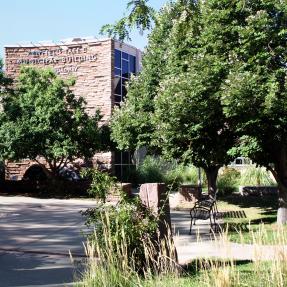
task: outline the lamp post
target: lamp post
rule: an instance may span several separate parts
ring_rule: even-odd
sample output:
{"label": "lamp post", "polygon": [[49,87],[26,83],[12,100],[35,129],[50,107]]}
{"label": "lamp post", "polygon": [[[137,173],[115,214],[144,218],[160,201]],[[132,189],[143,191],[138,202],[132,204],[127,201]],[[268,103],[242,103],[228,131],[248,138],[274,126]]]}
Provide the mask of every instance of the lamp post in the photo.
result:
{"label": "lamp post", "polygon": [[201,169],[199,166],[198,171],[198,188],[200,196],[201,196],[202,192],[202,180],[201,173]]}

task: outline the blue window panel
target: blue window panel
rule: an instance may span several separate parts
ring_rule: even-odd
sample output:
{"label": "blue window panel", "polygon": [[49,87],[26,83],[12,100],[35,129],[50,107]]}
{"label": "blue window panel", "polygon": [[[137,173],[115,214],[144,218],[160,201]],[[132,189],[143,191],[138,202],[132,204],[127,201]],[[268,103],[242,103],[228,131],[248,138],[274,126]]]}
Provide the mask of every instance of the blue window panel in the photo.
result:
{"label": "blue window panel", "polygon": [[122,87],[121,82],[121,78],[119,77],[115,77],[114,80],[114,93],[120,95],[121,95],[121,91]]}
{"label": "blue window panel", "polygon": [[121,51],[120,51],[116,49],[115,50],[115,57],[114,61],[115,63],[115,67],[121,69],[121,63],[122,57],[121,53],[122,55]]}
{"label": "blue window panel", "polygon": [[129,77],[129,65],[128,61],[123,60],[122,63],[122,77],[127,78]]}
{"label": "blue window panel", "polygon": [[115,68],[114,71],[115,76],[121,76],[121,69]]}
{"label": "blue window panel", "polygon": [[122,58],[126,60],[129,60],[129,54],[128,54],[124,52],[122,52]]}
{"label": "blue window panel", "polygon": [[133,74],[137,73],[136,72],[136,57],[131,55],[129,55],[129,72]]}

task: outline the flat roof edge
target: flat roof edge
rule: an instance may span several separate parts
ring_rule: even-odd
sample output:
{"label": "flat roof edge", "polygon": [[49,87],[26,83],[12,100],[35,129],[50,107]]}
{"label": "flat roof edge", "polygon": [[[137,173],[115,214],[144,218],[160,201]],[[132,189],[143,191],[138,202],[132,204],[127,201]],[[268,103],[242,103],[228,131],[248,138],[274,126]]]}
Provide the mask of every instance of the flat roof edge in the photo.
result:
{"label": "flat roof edge", "polygon": [[[50,41],[29,42],[20,42],[16,44],[8,44],[4,45],[4,48],[31,48],[48,47],[67,46],[84,44],[95,43],[99,43],[109,41],[113,41],[117,43],[118,45],[122,45],[130,47],[130,48],[139,50],[141,50],[136,47],[130,44],[111,38],[104,38],[100,39],[92,38],[70,38],[72,39],[67,39],[59,40],[58,42]],[[80,40],[75,40],[75,39],[79,39]]]}
{"label": "flat roof edge", "polygon": [[83,38],[83,39],[77,41],[73,41],[72,39],[78,39],[76,38],[71,38],[70,42],[69,39],[67,39],[59,40],[58,42],[50,41],[29,42],[20,42],[16,44],[8,44],[4,45],[4,48],[21,48],[44,47],[64,46],[77,45],[83,44],[96,43],[109,41],[113,40],[111,38],[95,39],[87,39]]}

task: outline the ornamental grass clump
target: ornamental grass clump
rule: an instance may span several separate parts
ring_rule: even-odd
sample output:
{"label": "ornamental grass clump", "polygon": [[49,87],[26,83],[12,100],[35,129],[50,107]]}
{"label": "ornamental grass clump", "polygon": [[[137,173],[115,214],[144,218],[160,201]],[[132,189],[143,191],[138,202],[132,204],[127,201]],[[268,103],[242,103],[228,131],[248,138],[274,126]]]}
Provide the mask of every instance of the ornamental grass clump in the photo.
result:
{"label": "ornamental grass clump", "polygon": [[98,244],[99,248],[105,249],[109,242],[109,250],[117,253],[119,246],[125,245],[127,248],[128,257],[136,259],[136,264],[140,266],[144,256],[144,250],[143,243],[151,238],[156,232],[157,225],[156,223],[156,219],[150,211],[146,209],[137,201],[130,202],[122,202],[115,206],[110,206],[102,205],[96,208],[86,210],[83,214],[87,217],[86,222],[89,227],[95,230],[89,235],[89,240]]}
{"label": "ornamental grass clump", "polygon": [[274,186],[276,183],[270,172],[265,169],[267,168],[261,167],[257,167],[254,165],[252,165],[242,172],[242,174],[240,180],[240,185],[245,186]]}
{"label": "ornamental grass clump", "polygon": [[[177,274],[177,263],[172,259],[170,251],[174,252],[174,247],[170,235],[164,240],[155,240],[156,230],[152,225],[148,227],[144,227],[146,218],[141,217],[131,226],[128,218],[131,213],[125,210],[126,216],[120,211],[115,218],[115,213],[109,209],[104,211],[97,215],[98,221],[95,225],[95,231],[90,235],[85,247],[86,253],[88,258],[87,265],[87,269],[83,276],[81,286],[100,286],[115,287],[144,286],[143,283],[152,281],[156,278],[169,274]],[[130,220],[136,220],[132,216]]]}
{"label": "ornamental grass clump", "polygon": [[[251,260],[237,260],[232,257],[230,242],[228,240],[228,229],[219,236],[215,237],[215,242],[222,250],[222,258],[201,258],[193,260],[188,266],[180,268],[165,251],[164,253],[165,248],[159,249],[148,241],[143,242],[145,260],[146,264],[140,273],[137,267],[136,258],[128,253],[127,236],[125,232],[121,231],[120,233],[123,240],[115,246],[113,242],[114,239],[110,227],[106,225],[101,236],[104,240],[104,246],[97,234],[93,235],[95,240],[89,240],[86,245],[86,252],[88,256],[87,267],[86,271],[79,286],[90,287],[106,286],[107,287],[175,287],[258,287],[282,287],[287,286],[287,244],[286,233],[282,227],[274,228],[273,244],[268,246],[264,245],[265,241],[261,239],[266,236],[265,225],[261,226],[260,230],[251,233],[253,240],[253,245],[248,245],[253,251],[248,256]],[[173,246],[173,241],[170,239],[169,243]],[[155,250],[159,255],[154,257]],[[105,222],[111,222],[107,217]],[[106,213],[101,216],[108,216]],[[198,245],[200,240],[198,236]]]}

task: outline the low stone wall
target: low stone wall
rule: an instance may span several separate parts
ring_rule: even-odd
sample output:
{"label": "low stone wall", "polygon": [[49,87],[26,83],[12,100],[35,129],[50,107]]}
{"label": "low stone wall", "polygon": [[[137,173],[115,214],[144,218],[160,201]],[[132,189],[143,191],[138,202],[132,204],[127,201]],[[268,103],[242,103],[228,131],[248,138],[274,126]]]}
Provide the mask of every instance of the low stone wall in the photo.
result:
{"label": "low stone wall", "polygon": [[[28,169],[30,167],[35,164],[38,165],[39,163],[35,161],[29,159],[25,159],[23,160],[18,162],[10,161],[6,161],[5,164],[5,179],[8,180],[22,180],[25,173]],[[112,152],[103,152],[101,153],[96,153],[92,159],[93,160],[89,163],[85,163],[87,166],[94,167],[99,167],[100,169],[111,170],[112,166]],[[76,167],[80,166],[84,164],[84,161],[82,159],[78,159],[72,164]],[[49,167],[44,158],[39,158],[39,162],[44,165],[45,165],[48,170],[50,168]]]}
{"label": "low stone wall", "polygon": [[[132,195],[132,184],[130,183],[118,183],[117,186],[117,188],[121,189],[125,194],[127,197],[131,197]],[[107,202],[118,202],[120,199],[120,193],[118,189],[114,190],[112,190],[108,193],[107,198]]]}
{"label": "low stone wall", "polygon": [[257,196],[272,195],[277,195],[278,191],[278,187],[276,186],[239,186],[239,190],[240,194],[244,196],[251,195]]}
{"label": "low stone wall", "polygon": [[148,183],[146,184],[141,184],[139,196],[142,203],[147,207],[152,210],[154,214],[159,216],[159,226],[160,232],[162,237],[167,236],[168,232],[168,227],[171,232],[171,223],[170,210],[168,194],[165,184],[159,183]]}
{"label": "low stone wall", "polygon": [[182,202],[193,202],[199,200],[201,196],[201,188],[197,185],[181,185],[179,188],[179,192],[180,196],[179,201]]}

